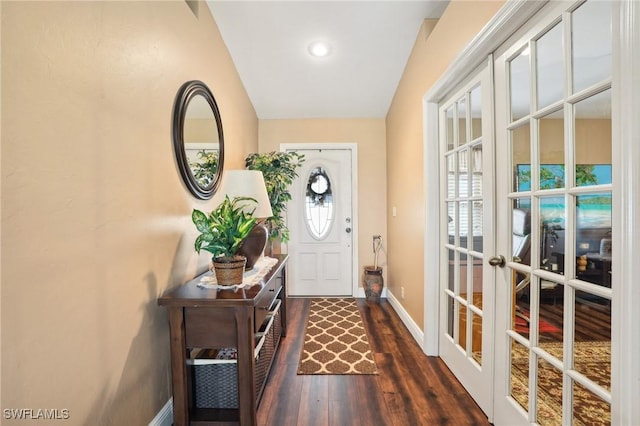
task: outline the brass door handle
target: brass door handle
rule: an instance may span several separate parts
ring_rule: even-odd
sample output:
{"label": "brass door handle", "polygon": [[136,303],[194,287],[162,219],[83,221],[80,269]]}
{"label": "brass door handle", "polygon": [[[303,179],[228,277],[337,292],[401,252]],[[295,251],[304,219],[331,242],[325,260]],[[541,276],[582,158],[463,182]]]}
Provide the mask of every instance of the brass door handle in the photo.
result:
{"label": "brass door handle", "polygon": [[488,263],[492,266],[498,266],[502,268],[506,265],[506,261],[505,257],[501,255],[496,255],[498,256],[493,256],[489,258]]}

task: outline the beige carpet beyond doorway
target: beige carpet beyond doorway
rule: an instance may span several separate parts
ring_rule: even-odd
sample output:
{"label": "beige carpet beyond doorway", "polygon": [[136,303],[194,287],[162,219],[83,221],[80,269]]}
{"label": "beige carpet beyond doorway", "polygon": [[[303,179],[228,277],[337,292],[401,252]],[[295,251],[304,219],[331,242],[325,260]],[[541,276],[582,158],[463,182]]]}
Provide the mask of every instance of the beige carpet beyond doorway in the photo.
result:
{"label": "beige carpet beyond doorway", "polygon": [[297,374],[306,375],[312,375],[377,374],[377,370],[358,308],[355,299],[349,298],[315,298],[311,300],[306,331]]}

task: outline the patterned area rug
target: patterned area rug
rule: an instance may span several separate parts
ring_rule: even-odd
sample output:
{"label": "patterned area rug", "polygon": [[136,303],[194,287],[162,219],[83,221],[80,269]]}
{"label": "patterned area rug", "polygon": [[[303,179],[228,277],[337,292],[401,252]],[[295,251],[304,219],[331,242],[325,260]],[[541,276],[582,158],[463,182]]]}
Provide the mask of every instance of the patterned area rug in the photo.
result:
{"label": "patterned area rug", "polygon": [[[541,360],[538,368],[539,378],[537,422],[541,425],[558,425],[562,423],[561,415],[562,411],[562,373],[547,362]],[[584,374],[593,381],[610,390],[610,342],[597,341],[576,342],[574,360],[576,370]],[[573,425],[596,425],[611,424],[611,417],[609,405],[578,384],[574,384]],[[515,345],[512,355],[513,370],[511,379],[512,395],[525,410],[528,405],[528,374],[529,370],[528,357],[528,352],[522,345]],[[562,359],[562,343],[541,343],[542,348],[558,359]]]}
{"label": "patterned area rug", "polygon": [[358,308],[354,298],[319,298],[311,300],[308,321],[297,374],[310,375],[377,374],[377,370]]}

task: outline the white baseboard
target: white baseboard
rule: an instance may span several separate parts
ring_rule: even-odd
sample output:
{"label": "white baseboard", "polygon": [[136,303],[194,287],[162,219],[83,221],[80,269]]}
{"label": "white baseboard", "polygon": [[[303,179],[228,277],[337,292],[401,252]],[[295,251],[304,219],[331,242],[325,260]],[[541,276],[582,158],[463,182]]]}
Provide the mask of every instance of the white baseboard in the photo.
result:
{"label": "white baseboard", "polygon": [[[360,287],[359,287],[355,296],[353,297],[360,298],[366,298],[366,296],[364,288]],[[380,295],[381,298],[386,298],[388,293],[387,294],[387,289],[385,286],[382,291]]]}
{"label": "white baseboard", "polygon": [[387,291],[387,299],[409,331],[422,350],[424,351],[424,333],[411,317],[391,291]]}
{"label": "white baseboard", "polygon": [[155,417],[149,422],[149,426],[172,426],[173,422],[173,415],[172,398],[167,401],[167,402]]}

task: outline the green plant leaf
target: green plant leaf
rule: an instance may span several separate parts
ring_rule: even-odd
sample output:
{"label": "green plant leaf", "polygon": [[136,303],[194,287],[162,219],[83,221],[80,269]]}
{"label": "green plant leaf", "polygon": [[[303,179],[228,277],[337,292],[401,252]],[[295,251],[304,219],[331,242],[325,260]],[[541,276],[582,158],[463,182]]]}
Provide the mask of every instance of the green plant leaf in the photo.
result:
{"label": "green plant leaf", "polygon": [[209,232],[209,228],[206,214],[201,211],[194,209],[192,213],[192,220],[195,225],[197,230],[200,232]]}

